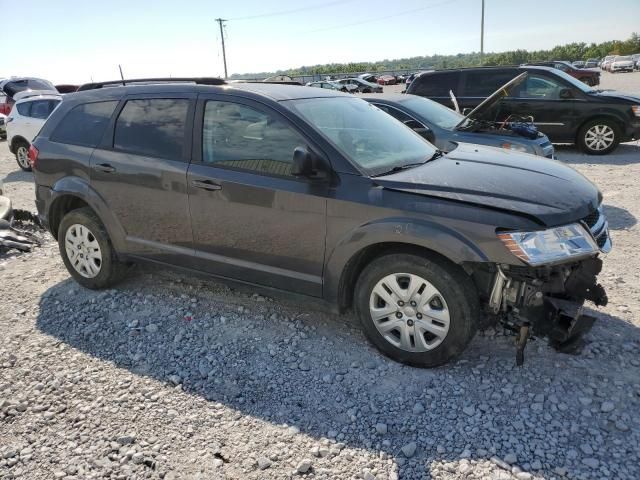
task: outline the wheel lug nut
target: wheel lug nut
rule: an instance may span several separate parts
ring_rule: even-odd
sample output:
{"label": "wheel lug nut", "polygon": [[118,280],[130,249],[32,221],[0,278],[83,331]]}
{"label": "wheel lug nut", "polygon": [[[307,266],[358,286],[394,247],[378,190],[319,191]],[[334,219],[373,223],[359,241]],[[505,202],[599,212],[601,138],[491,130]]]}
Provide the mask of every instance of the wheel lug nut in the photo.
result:
{"label": "wheel lug nut", "polygon": [[416,316],[417,319],[422,319],[422,315],[421,313],[417,313]]}
{"label": "wheel lug nut", "polygon": [[398,306],[402,307],[403,305],[404,307],[404,302],[402,301],[398,301]]}
{"label": "wheel lug nut", "polygon": [[415,301],[411,301],[410,304],[413,308],[414,307],[417,305]]}
{"label": "wheel lug nut", "polygon": [[397,312],[396,315],[397,318],[402,318],[403,314],[401,312]]}
{"label": "wheel lug nut", "polygon": [[407,319],[407,326],[411,327],[415,325],[414,324],[413,320],[409,319],[408,321]]}

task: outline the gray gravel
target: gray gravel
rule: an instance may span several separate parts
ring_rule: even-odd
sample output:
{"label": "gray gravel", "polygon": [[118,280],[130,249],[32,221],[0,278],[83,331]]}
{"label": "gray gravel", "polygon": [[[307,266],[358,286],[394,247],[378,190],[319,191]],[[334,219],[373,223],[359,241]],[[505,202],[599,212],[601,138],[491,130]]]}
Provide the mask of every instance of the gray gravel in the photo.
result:
{"label": "gray gravel", "polygon": [[[87,291],[70,280],[52,240],[33,253],[0,259],[0,478],[43,479],[139,478],[192,479],[505,479],[640,479],[640,316],[640,255],[637,251],[640,198],[636,184],[640,169],[640,147],[626,144],[617,155],[595,160],[561,148],[561,157],[597,182],[604,193],[615,245],[601,276],[612,300],[608,307],[591,313],[599,317],[583,356],[559,355],[539,340],[527,346],[525,367],[515,367],[513,338],[493,329],[478,335],[460,361],[434,370],[413,369],[386,360],[368,345],[351,316],[338,317],[317,312],[306,305],[245,290],[234,290],[203,278],[159,268],[139,267],[116,289],[100,292]],[[0,177],[25,207],[33,190],[28,174],[19,173],[5,146],[0,144]]]}

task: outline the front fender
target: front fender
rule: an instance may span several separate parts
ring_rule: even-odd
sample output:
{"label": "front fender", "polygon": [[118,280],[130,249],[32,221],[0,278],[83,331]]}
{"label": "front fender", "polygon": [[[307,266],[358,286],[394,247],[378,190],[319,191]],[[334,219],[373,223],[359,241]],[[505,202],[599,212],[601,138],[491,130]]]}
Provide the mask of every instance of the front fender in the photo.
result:
{"label": "front fender", "polygon": [[327,258],[325,269],[324,298],[332,303],[338,302],[340,284],[344,270],[350,259],[367,247],[382,244],[404,244],[428,249],[444,257],[457,264],[468,262],[488,262],[488,257],[480,248],[454,229],[434,222],[414,218],[394,217],[374,221],[360,226],[350,232],[336,243]]}
{"label": "front fender", "polygon": [[125,243],[126,234],[121,225],[108,207],[106,202],[102,196],[96,191],[91,186],[86,179],[76,176],[69,176],[61,179],[55,183],[51,188],[51,196],[47,213],[48,219],[51,219],[51,215],[56,209],[56,203],[67,196],[71,196],[76,197],[85,202],[94,211],[105,227],[110,237],[112,243],[117,252],[125,253],[126,241]]}

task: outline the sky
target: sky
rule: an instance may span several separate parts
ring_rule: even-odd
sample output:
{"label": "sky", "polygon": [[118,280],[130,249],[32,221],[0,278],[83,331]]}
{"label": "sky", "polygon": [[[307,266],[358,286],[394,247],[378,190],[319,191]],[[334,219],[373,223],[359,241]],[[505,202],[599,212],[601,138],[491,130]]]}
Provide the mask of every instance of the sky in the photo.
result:
{"label": "sky", "polygon": [[[0,63],[0,78],[15,75],[43,77],[56,84],[119,79],[118,64],[127,78],[162,76],[224,76],[218,18],[228,19],[225,25],[228,73],[262,72],[323,63],[392,59],[422,55],[463,53],[480,50],[480,0],[281,0],[274,2],[255,0],[104,0],[100,2],[89,0],[19,0],[19,15],[15,14],[16,0],[0,0],[0,11],[13,13],[3,15],[3,51]],[[570,42],[598,42],[615,39],[624,40],[634,31],[640,32],[640,0],[485,0],[485,52],[524,49],[544,49]]]}

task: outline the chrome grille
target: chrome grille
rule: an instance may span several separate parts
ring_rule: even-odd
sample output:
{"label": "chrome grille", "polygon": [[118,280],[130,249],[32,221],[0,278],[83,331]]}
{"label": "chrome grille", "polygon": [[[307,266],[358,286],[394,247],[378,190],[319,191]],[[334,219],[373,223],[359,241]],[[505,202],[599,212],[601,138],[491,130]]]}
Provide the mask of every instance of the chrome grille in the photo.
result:
{"label": "chrome grille", "polygon": [[612,246],[609,234],[608,223],[601,207],[598,208],[598,209],[582,219],[582,221],[589,229],[598,247],[602,252],[607,253],[611,250]]}

